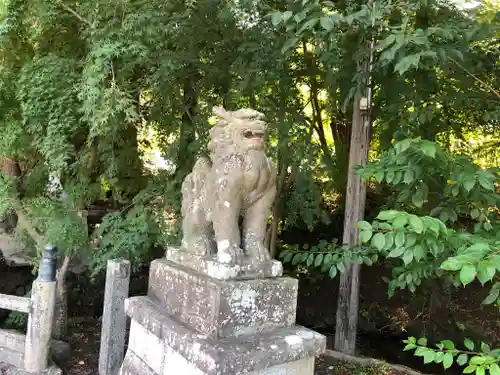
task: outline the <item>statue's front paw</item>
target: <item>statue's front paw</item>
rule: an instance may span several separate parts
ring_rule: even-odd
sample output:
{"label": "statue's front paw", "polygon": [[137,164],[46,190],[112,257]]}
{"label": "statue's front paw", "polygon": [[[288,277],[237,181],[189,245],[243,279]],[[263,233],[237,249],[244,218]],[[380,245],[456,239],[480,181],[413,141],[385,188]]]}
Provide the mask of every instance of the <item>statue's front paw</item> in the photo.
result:
{"label": "statue's front paw", "polygon": [[242,249],[236,245],[227,245],[225,246],[219,246],[217,253],[217,260],[221,263],[225,264],[242,265],[243,261],[244,254]]}
{"label": "statue's front paw", "polygon": [[185,239],[182,241],[182,245],[185,249],[187,251],[198,256],[203,256],[211,254],[211,243],[210,239],[209,239],[204,236],[198,237]]}
{"label": "statue's front paw", "polygon": [[263,262],[267,262],[271,260],[271,257],[268,249],[262,244],[256,246],[256,257],[258,261]]}

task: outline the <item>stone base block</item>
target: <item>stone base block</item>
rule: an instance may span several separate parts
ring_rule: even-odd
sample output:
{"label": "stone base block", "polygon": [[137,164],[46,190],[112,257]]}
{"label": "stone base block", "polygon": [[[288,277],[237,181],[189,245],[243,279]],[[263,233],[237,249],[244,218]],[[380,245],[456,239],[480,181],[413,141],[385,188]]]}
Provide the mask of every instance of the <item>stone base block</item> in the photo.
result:
{"label": "stone base block", "polygon": [[63,373],[61,369],[55,365],[52,365],[47,369],[43,371],[39,372],[32,373],[25,370],[21,368],[3,363],[0,363],[0,374],[5,375],[62,375]]}
{"label": "stone base block", "polygon": [[[24,354],[25,350],[26,336],[18,331],[5,329],[0,329],[0,374],[29,374],[24,369]],[[67,343],[60,341],[53,340],[51,343],[50,354],[53,360],[60,364],[69,358],[70,354],[70,348]],[[56,365],[52,365],[45,371],[40,374],[58,375],[63,373]]]}
{"label": "stone base block", "polygon": [[[246,375],[314,375],[314,358],[309,358],[271,367],[261,371],[246,373]],[[135,375],[139,374],[144,375],[160,375],[148,366],[139,356],[129,349],[126,355],[121,369],[119,375]],[[169,361],[169,365],[164,368],[169,372],[160,374],[165,374],[172,375],[176,374],[189,375],[201,375],[206,374],[197,369],[192,366],[183,359],[179,362],[177,358],[168,357],[164,360]],[[241,374],[233,374],[237,375]]]}
{"label": "stone base block", "polygon": [[324,352],[326,341],[324,336],[302,327],[281,328],[270,332],[236,338],[230,338],[215,340],[194,331],[174,318],[164,314],[158,306],[146,297],[134,297],[126,301],[126,312],[132,319],[127,353],[119,375],[238,375],[242,374],[255,375],[313,375],[314,365],[314,358]]}
{"label": "stone base block", "polygon": [[237,279],[241,280],[248,279],[257,279],[275,277],[280,277],[283,273],[283,267],[281,262],[274,260],[261,264],[260,263],[258,268],[249,263],[242,266],[237,266],[225,264],[218,262],[214,256],[198,256],[179,248],[169,247],[166,252],[166,259],[192,269],[198,272],[209,276],[216,279],[223,280]]}
{"label": "stone base block", "polygon": [[182,323],[186,324],[201,333],[214,338],[221,338],[244,335],[251,333],[268,331],[273,329],[290,327],[295,324],[298,283],[296,279],[283,277],[265,279],[224,281],[215,279],[164,259],[157,259],[151,263],[148,296],[162,307],[166,313],[175,317]]}

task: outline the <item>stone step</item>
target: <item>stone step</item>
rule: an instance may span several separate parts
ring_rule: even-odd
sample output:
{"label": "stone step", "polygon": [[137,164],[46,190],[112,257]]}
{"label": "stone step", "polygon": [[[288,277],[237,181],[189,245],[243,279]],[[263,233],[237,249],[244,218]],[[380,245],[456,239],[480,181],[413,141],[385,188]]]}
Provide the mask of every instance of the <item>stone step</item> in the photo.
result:
{"label": "stone step", "polygon": [[292,327],[295,323],[298,280],[286,277],[246,280],[222,280],[216,279],[165,259],[158,259],[151,262],[148,292],[148,296],[159,304],[169,314],[176,317],[179,321],[199,332],[214,338],[234,337],[281,328]]}
{"label": "stone step", "polygon": [[0,362],[13,366],[20,368],[24,368],[24,347],[22,352],[14,348],[4,346],[0,346]]}
{"label": "stone step", "polygon": [[[19,367],[20,360],[23,366],[26,337],[24,334],[14,330],[0,329],[0,362],[9,363]],[[54,339],[51,343],[51,358],[58,363],[66,362],[70,357],[70,348],[69,344]],[[11,358],[17,359],[15,363],[12,363]]]}
{"label": "stone step", "polygon": [[[300,326],[280,328],[268,332],[238,337],[225,338],[218,340],[199,333],[184,324],[174,317],[166,314],[164,309],[148,297],[133,297],[126,300],[125,307],[126,313],[132,320],[128,350],[138,357],[157,374],[174,374],[187,373],[173,370],[193,368],[190,374],[211,375],[230,375],[256,372],[258,374],[267,369],[278,366],[286,366],[290,363],[301,368],[309,368],[314,361],[314,357],[323,353],[326,345],[326,338],[322,335]],[[141,374],[141,372],[130,372],[125,374]],[[282,373],[300,374],[299,371]],[[132,354],[126,354],[133,360]],[[306,371],[301,374],[311,373]]]}

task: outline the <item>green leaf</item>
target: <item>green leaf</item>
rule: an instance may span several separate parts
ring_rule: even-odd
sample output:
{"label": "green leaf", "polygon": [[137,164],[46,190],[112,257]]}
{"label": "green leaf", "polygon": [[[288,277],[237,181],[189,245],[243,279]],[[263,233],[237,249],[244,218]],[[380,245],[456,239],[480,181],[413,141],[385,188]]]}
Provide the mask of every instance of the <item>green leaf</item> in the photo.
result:
{"label": "green leaf", "polygon": [[320,253],[320,254],[317,255],[314,262],[315,267],[319,267],[321,265],[323,261],[324,255]]}
{"label": "green leaf", "polygon": [[376,219],[386,221],[390,221],[397,217],[400,213],[398,211],[394,210],[385,210],[387,211],[382,211],[377,215]]}
{"label": "green leaf", "polygon": [[366,243],[371,239],[373,232],[370,230],[363,230],[359,232],[359,238],[361,243]]}
{"label": "green leaf", "polygon": [[475,350],[474,349],[474,342],[471,340],[467,338],[464,341],[464,343],[465,347],[471,351]]}
{"label": "green leaf", "polygon": [[482,365],[486,362],[486,358],[482,356],[475,356],[471,358],[469,363],[475,365]]}
{"label": "green leaf", "polygon": [[407,265],[412,262],[414,257],[413,250],[411,249],[407,249],[404,254],[403,256],[403,260],[405,264],[406,265]]}
{"label": "green leaf", "polygon": [[405,172],[403,181],[405,182],[403,183],[410,184],[412,181],[413,183],[414,175],[413,170],[411,169],[407,169]]}
{"label": "green leaf", "polygon": [[476,208],[475,208],[470,211],[470,215],[472,219],[477,219],[480,215],[480,211]]}
{"label": "green leaf", "polygon": [[396,233],[395,240],[395,246],[399,248],[399,247],[403,247],[405,243],[405,236],[404,232],[400,231]]}
{"label": "green leaf", "polygon": [[381,233],[376,233],[372,238],[371,242],[372,246],[373,246],[380,251],[381,250],[384,248],[385,244],[385,238],[383,234]]}
{"label": "green leaf", "polygon": [[421,208],[423,205],[424,201],[423,192],[420,190],[419,189],[412,197],[412,202],[417,208]]}
{"label": "green leaf", "polygon": [[285,23],[293,16],[293,12],[291,11],[285,11],[282,16],[282,18]]}
{"label": "green leaf", "polygon": [[394,228],[404,228],[404,227],[408,222],[408,217],[405,212],[404,214],[399,215],[394,219],[392,224]]}
{"label": "green leaf", "polygon": [[395,179],[396,175],[394,171],[390,170],[386,173],[385,179],[387,183],[392,183],[394,185],[398,182]]}
{"label": "green leaf", "polygon": [[327,31],[331,31],[334,28],[335,24],[332,18],[328,16],[325,16],[320,19],[320,24],[323,29]]}
{"label": "green leaf", "polygon": [[478,367],[476,370],[476,375],[485,375],[485,368],[483,367]]}
{"label": "green leaf", "polygon": [[474,187],[476,182],[475,177],[474,175],[470,175],[464,180],[463,185],[464,189],[468,191],[466,192],[470,192]]}
{"label": "green leaf", "polygon": [[424,230],[424,224],[422,220],[418,217],[419,216],[411,215],[409,220],[410,226],[415,232],[421,234]]}
{"label": "green leaf", "polygon": [[481,344],[481,351],[485,354],[489,354],[491,350],[490,346],[487,344],[483,342]]}
{"label": "green leaf", "polygon": [[275,12],[271,14],[271,21],[273,26],[277,26],[281,23],[282,19],[282,15],[281,12]]}
{"label": "green leaf", "polygon": [[306,22],[303,25],[299,30],[298,33],[299,34],[303,33],[304,31],[312,29],[318,23],[319,19],[315,18],[311,18],[313,19],[310,19]]}
{"label": "green leaf", "polygon": [[426,337],[422,337],[418,339],[417,344],[421,346],[427,346],[428,342],[427,338]]}
{"label": "green leaf", "polygon": [[412,343],[408,343],[404,348],[403,351],[407,351],[415,349],[417,347],[416,345]]}
{"label": "green leaf", "polygon": [[283,263],[288,263],[292,260],[294,253],[291,251],[286,251],[284,255],[283,256]]}
{"label": "green leaf", "polygon": [[436,152],[436,146],[433,142],[427,141],[421,141],[420,148],[425,155],[431,157],[431,158],[435,158]]}
{"label": "green leaf", "polygon": [[412,247],[416,244],[417,238],[417,237],[414,233],[410,233],[406,235],[405,246],[406,247]]}
{"label": "green leaf", "polygon": [[323,263],[327,265],[330,265],[332,263],[332,259],[333,257],[331,253],[329,253],[325,255]]}
{"label": "green leaf", "polygon": [[412,54],[414,55],[409,55],[404,57],[395,65],[394,70],[394,71],[400,73],[398,74],[402,75],[413,67],[418,68],[419,63],[420,59],[420,55],[418,54]]}
{"label": "green leaf", "polygon": [[444,349],[450,350],[454,350],[455,348],[455,346],[453,342],[449,340],[444,340],[440,342],[442,343]]}
{"label": "green leaf", "polygon": [[357,223],[357,225],[358,229],[362,231],[372,231],[372,226],[369,222],[363,221],[361,221]]}
{"label": "green leaf", "polygon": [[419,261],[425,257],[425,252],[422,246],[420,245],[416,245],[413,249],[413,253],[415,260]]}
{"label": "green leaf", "polygon": [[456,361],[458,365],[463,366],[468,363],[468,355],[466,354],[461,354],[456,358],[458,359]]}
{"label": "green leaf", "polygon": [[483,304],[491,304],[493,303],[499,298],[500,294],[500,282],[496,282],[491,289],[488,295],[484,300],[482,303]]}
{"label": "green leaf", "polygon": [[381,183],[383,180],[385,175],[385,171],[384,170],[381,170],[377,171],[374,175],[374,176],[377,181],[377,182]]}
{"label": "green leaf", "polygon": [[430,350],[424,354],[424,364],[428,364],[434,361],[436,357],[436,353]]}
{"label": "green leaf", "polygon": [[488,368],[489,369],[490,375],[500,375],[500,368],[498,364],[496,363],[492,363],[494,364],[490,364]]}
{"label": "green leaf", "polygon": [[312,266],[313,262],[314,264],[315,255],[316,254],[312,253],[308,256],[306,264],[308,267]]}
{"label": "green leaf", "polygon": [[403,247],[399,247],[394,249],[387,255],[387,258],[399,258],[404,253],[406,249]]}
{"label": "green leaf", "polygon": [[282,48],[281,52],[284,53],[296,45],[299,40],[299,38],[297,37],[292,37],[294,38],[287,39]]}
{"label": "green leaf", "polygon": [[450,368],[452,366],[453,362],[453,355],[449,352],[445,354],[443,360],[443,367],[446,369]]}
{"label": "green leaf", "polygon": [[296,265],[300,262],[301,258],[301,254],[300,253],[296,253],[293,258],[292,263],[292,265]]}
{"label": "green leaf", "polygon": [[437,363],[442,363],[445,353],[443,352],[437,352],[436,355],[436,357],[434,361]]}
{"label": "green leaf", "polygon": [[333,265],[330,267],[329,274],[329,275],[331,279],[335,278],[335,276],[336,276],[338,272],[336,267],[337,266]]}
{"label": "green leaf", "polygon": [[478,367],[474,365],[470,365],[464,369],[463,372],[465,374],[467,374],[475,372],[477,368]]}
{"label": "green leaf", "polygon": [[487,282],[491,281],[493,278],[496,272],[495,267],[493,267],[489,266],[486,262],[482,262],[478,264],[477,269],[477,277],[481,284],[483,285]]}
{"label": "green leaf", "polygon": [[423,357],[429,350],[428,348],[424,347],[421,347],[417,348],[417,349],[414,354],[416,356]]}
{"label": "green leaf", "polygon": [[460,280],[464,286],[469,284],[470,283],[475,279],[476,275],[476,267],[472,264],[467,264],[462,267],[462,268],[460,272]]}
{"label": "green leaf", "polygon": [[478,175],[478,181],[479,183],[483,188],[491,191],[494,190],[494,182],[493,184],[494,179],[493,175],[487,172],[479,172]]}
{"label": "green leaf", "polygon": [[388,250],[392,248],[394,244],[394,233],[392,232],[388,232],[384,234],[385,240],[385,244],[384,249]]}

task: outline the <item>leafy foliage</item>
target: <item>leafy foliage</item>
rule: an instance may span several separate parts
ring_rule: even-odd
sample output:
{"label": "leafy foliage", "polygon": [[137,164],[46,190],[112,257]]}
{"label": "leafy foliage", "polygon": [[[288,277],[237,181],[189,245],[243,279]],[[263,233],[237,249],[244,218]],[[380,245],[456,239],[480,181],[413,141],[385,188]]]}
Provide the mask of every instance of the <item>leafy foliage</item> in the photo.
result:
{"label": "leafy foliage", "polygon": [[298,246],[294,246],[289,249],[285,249],[280,252],[280,258],[285,263],[289,263],[293,266],[317,267],[320,271],[328,274],[330,278],[334,278],[339,274],[343,274],[351,263],[365,264],[369,266],[378,261],[378,253],[368,248],[355,249],[338,246],[335,242],[330,243],[322,239],[317,246],[304,245],[301,250]]}
{"label": "leafy foliage", "polygon": [[444,340],[436,345],[437,349],[427,348],[427,341],[424,337],[417,340],[413,337],[405,341],[406,345],[404,350],[415,350],[415,355],[419,357],[423,357],[424,363],[441,363],[446,370],[456,363],[461,366],[465,366],[463,373],[468,374],[474,373],[478,375],[485,374],[487,370],[492,375],[500,374],[500,369],[499,365],[500,359],[500,349],[492,350],[489,345],[482,343],[477,346],[480,351],[474,352],[475,344],[469,339],[464,340],[464,350],[457,349],[452,341]]}

